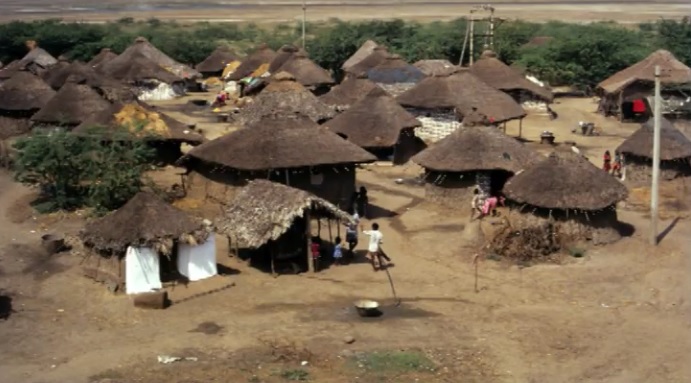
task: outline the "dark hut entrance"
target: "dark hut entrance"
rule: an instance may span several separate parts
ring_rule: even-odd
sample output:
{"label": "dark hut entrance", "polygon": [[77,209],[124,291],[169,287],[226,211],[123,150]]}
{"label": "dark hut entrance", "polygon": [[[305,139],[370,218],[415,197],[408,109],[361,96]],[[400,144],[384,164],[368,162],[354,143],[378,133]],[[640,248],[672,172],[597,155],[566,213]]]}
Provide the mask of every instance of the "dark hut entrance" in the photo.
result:
{"label": "dark hut entrance", "polygon": [[641,98],[628,101],[624,101],[621,106],[621,121],[644,122],[648,120],[652,115],[652,110],[648,101],[646,98]]}
{"label": "dark hut entrance", "polygon": [[[495,171],[471,172],[441,172],[429,171],[425,173],[426,185],[425,194],[427,198],[443,205],[451,207],[458,207],[465,208],[473,198],[473,192],[476,187],[480,186],[481,191],[493,195],[500,193],[505,184],[512,175],[512,173],[504,170],[493,170]],[[487,185],[478,185],[478,177],[489,181]]]}

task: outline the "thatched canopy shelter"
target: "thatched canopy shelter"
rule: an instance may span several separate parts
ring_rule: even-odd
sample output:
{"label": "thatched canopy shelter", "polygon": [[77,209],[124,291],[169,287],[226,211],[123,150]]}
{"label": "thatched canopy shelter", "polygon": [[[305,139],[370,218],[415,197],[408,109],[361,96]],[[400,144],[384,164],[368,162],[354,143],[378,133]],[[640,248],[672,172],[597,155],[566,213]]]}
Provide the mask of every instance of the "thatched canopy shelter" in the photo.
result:
{"label": "thatched canopy shelter", "polygon": [[523,108],[508,95],[488,85],[468,71],[461,71],[451,75],[443,76],[428,77],[419,82],[416,86],[397,97],[397,101],[404,106],[410,108],[429,110],[455,110],[461,118],[474,112],[484,115],[489,120],[497,123],[515,119],[523,118],[526,114]]}
{"label": "thatched canopy shelter", "polygon": [[332,88],[329,92],[319,97],[320,101],[328,105],[337,106],[343,108],[350,106],[363,98],[371,91],[380,88],[375,84],[366,78],[350,77],[347,78],[341,83]]}
{"label": "thatched canopy shelter", "polygon": [[328,120],[334,116],[335,112],[333,108],[324,104],[312,93],[303,86],[297,82],[293,76],[284,72],[280,72],[272,76],[269,85],[264,88],[259,95],[254,98],[253,102],[241,110],[238,116],[238,121],[245,125],[251,125],[257,122],[264,116],[283,113],[291,115],[298,113],[308,116],[315,122],[319,123]]}
{"label": "thatched canopy shelter", "polygon": [[169,84],[178,83],[184,81],[182,78],[165,69],[142,53],[137,51],[132,51],[125,56],[121,55],[116,58],[104,63],[97,68],[100,73],[115,79],[128,83],[135,83],[155,80]]}
{"label": "thatched canopy shelter", "polygon": [[110,48],[103,48],[99,53],[90,60],[87,64],[93,68],[103,64],[110,61],[118,56],[117,54],[113,52]]}
{"label": "thatched canopy shelter", "polygon": [[451,63],[450,61],[442,59],[430,59],[426,60],[420,60],[412,64],[421,71],[427,76],[449,75],[459,70],[459,67]]}
{"label": "thatched canopy shelter", "polygon": [[360,47],[356,52],[352,55],[342,64],[341,69],[347,72],[350,68],[357,64],[371,54],[378,45],[378,44],[371,40],[366,40]]}
{"label": "thatched canopy shelter", "polygon": [[48,102],[56,93],[54,90],[39,77],[27,71],[18,71],[9,79],[4,82],[0,85],[0,114],[4,114],[18,112],[29,112],[27,117],[34,112],[44,107]]}
{"label": "thatched canopy shelter", "polygon": [[252,53],[246,57],[243,61],[228,78],[230,81],[238,81],[250,75],[262,65],[267,65],[267,68],[276,56],[276,52],[269,48],[266,44],[262,44]]}
{"label": "thatched canopy shelter", "polygon": [[112,60],[111,62],[131,60],[138,55],[142,55],[154,62],[164,69],[183,79],[192,79],[201,77],[200,73],[186,65],[180,63],[171,58],[151,44],[145,37],[137,37],[135,42],[122,52],[117,58]]}
{"label": "thatched canopy shelter", "polygon": [[662,74],[661,83],[665,85],[691,85],[691,68],[681,62],[671,53],[665,50],[657,50],[641,61],[631,66],[616,73],[598,84],[598,88],[602,90],[605,94],[609,94],[622,91],[625,87],[637,81],[643,82],[654,83],[654,70],[655,66],[660,66]]}
{"label": "thatched canopy shelter", "polygon": [[331,203],[308,192],[265,180],[250,181],[238,194],[227,209],[224,215],[217,223],[218,230],[236,238],[247,247],[256,249],[272,241],[276,241],[289,231],[296,219],[304,218],[306,210],[318,211],[322,214],[339,220],[346,223],[354,222],[352,217]]}
{"label": "thatched canopy shelter", "polygon": [[390,84],[403,83],[417,83],[426,76],[421,70],[405,61],[400,55],[394,54],[390,54],[384,61],[367,71],[367,78],[376,83]]}
{"label": "thatched canopy shelter", "polygon": [[76,126],[95,115],[109,108],[111,104],[107,101],[92,88],[90,86],[73,83],[67,83],[30,119],[36,123],[47,124],[57,124],[69,126]]}
{"label": "thatched canopy shelter", "polygon": [[208,76],[221,74],[229,63],[242,60],[241,56],[226,46],[220,46],[213,51],[206,59],[196,65],[195,69],[204,75]]}
{"label": "thatched canopy shelter", "polygon": [[[470,68],[470,72],[489,85],[497,89],[510,94],[519,102],[529,99],[538,99],[545,102],[551,102],[553,98],[552,92],[527,79],[517,71],[505,64],[495,57],[484,57],[474,63]],[[528,97],[521,96],[528,93]]]}
{"label": "thatched canopy shelter", "polygon": [[192,218],[185,213],[167,203],[157,196],[146,192],[140,192],[118,210],[104,217],[87,222],[84,229],[80,232],[80,236],[86,245],[100,252],[115,254],[124,254],[128,246],[137,247],[151,247],[164,254],[169,254],[173,249],[173,241],[180,241],[184,243],[203,243],[208,234],[200,221]]}
{"label": "thatched canopy shelter", "polygon": [[344,70],[347,76],[353,76],[360,77],[368,75],[368,71],[372,69],[385,62],[387,58],[391,55],[386,47],[382,46],[378,46],[373,49],[371,53],[364,58],[353,65]]}
{"label": "thatched canopy shelter", "polygon": [[414,129],[421,126],[420,122],[402,107],[382,89],[373,89],[366,97],[359,101],[346,111],[324,124],[331,130],[346,137],[347,140],[376,154],[385,157],[392,156],[394,164],[401,164],[407,162],[409,158],[424,148],[424,143],[414,135]]}
{"label": "thatched canopy shelter", "polygon": [[270,71],[270,73],[286,72],[293,76],[297,82],[306,87],[312,89],[329,86],[335,83],[329,72],[312,61],[308,57],[304,52],[297,52],[293,54],[279,67],[278,72]]}

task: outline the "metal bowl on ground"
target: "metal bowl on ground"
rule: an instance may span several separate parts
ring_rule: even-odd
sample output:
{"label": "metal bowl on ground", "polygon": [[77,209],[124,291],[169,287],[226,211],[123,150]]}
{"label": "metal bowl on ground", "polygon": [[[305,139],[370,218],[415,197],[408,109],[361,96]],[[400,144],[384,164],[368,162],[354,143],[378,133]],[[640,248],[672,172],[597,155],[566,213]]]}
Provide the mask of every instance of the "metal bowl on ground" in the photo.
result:
{"label": "metal bowl on ground", "polygon": [[354,303],[356,309],[359,316],[364,317],[377,317],[383,314],[379,308],[380,306],[378,302],[371,300],[366,300],[362,299],[364,300],[359,300]]}

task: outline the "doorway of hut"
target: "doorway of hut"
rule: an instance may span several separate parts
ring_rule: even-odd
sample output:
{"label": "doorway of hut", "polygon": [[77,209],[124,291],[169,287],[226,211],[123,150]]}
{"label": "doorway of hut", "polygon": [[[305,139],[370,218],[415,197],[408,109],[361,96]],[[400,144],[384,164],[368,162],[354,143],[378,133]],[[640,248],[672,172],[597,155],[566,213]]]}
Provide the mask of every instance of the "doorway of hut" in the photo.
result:
{"label": "doorway of hut", "polygon": [[256,249],[241,253],[241,259],[248,260],[250,266],[263,272],[270,273],[274,272],[278,274],[298,274],[308,270],[307,257],[308,252],[307,243],[305,219],[301,217],[295,219],[290,228],[275,241],[270,241]]}
{"label": "doorway of hut", "polygon": [[621,121],[634,122],[644,122],[648,120],[652,115],[652,111],[649,103],[647,99],[643,98],[641,98],[628,101],[623,101],[621,109]]}
{"label": "doorway of hut", "polygon": [[159,268],[160,280],[162,284],[180,282],[184,282],[188,279],[179,272],[177,265],[178,263],[178,245],[179,244],[175,243],[173,248],[169,255],[159,254]]}

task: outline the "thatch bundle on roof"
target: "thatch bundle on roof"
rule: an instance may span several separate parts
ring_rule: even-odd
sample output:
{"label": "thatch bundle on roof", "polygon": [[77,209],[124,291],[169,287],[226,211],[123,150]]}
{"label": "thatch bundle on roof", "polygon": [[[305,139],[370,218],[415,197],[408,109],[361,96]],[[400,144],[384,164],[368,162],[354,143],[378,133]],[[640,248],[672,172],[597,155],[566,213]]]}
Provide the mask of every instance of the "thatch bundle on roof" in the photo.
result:
{"label": "thatch bundle on roof", "polygon": [[110,48],[103,48],[99,53],[90,60],[87,64],[93,68],[103,64],[110,61],[118,56],[117,54],[113,52]]}
{"label": "thatch bundle on roof", "polygon": [[269,83],[253,101],[253,102],[239,112],[238,121],[245,125],[250,125],[255,123],[265,116],[277,114],[286,114],[291,115],[298,113],[308,116],[315,122],[320,122],[325,121],[331,118],[335,115],[335,111],[331,107],[324,104],[313,94],[296,81],[293,76],[284,72],[279,72],[273,76]]}
{"label": "thatch bundle on roof", "polygon": [[489,121],[500,122],[524,117],[526,113],[510,96],[488,85],[467,71],[461,71],[448,76],[442,76],[428,77],[419,82],[416,86],[397,97],[397,101],[403,106],[411,108],[433,110],[456,110],[460,118],[473,113],[479,113],[485,116]]}
{"label": "thatch bundle on roof", "polygon": [[229,63],[239,61],[241,61],[241,57],[229,48],[225,46],[220,46],[213,51],[207,58],[195,66],[196,70],[207,76],[217,74],[221,74]]}
{"label": "thatch bundle on roof", "polygon": [[421,71],[427,76],[449,75],[459,70],[459,67],[451,63],[450,61],[442,59],[430,59],[426,60],[420,60],[412,64]]}
{"label": "thatch bundle on roof", "polygon": [[660,66],[662,75],[661,80],[662,85],[691,85],[691,68],[681,62],[671,53],[665,50],[657,50],[641,61],[629,67],[618,72],[601,82],[598,86],[605,94],[615,93],[620,91],[629,85],[635,82],[646,82],[650,84],[654,83],[654,70],[655,66]]}
{"label": "thatch bundle on roof", "polygon": [[27,71],[18,71],[9,79],[4,82],[0,85],[0,111],[5,113],[10,112],[34,112],[44,107],[48,102],[56,93],[54,90],[39,77]]}
{"label": "thatch bundle on roof", "polygon": [[367,78],[374,82],[385,84],[408,83],[417,83],[426,76],[420,69],[408,63],[400,56],[396,54],[390,54],[384,61],[367,71]]}
{"label": "thatch bundle on roof", "polygon": [[374,89],[380,89],[377,85],[365,78],[351,77],[347,78],[341,83],[332,88],[329,92],[319,98],[320,101],[328,105],[337,106],[341,108],[345,108],[357,102],[363,98]]}
{"label": "thatch bundle on roof", "polygon": [[252,53],[245,58],[240,66],[239,65],[231,75],[227,78],[232,81],[238,81],[250,75],[260,67],[265,64],[267,65],[267,69],[270,64],[276,56],[276,52],[269,48],[266,44],[262,44]]}
{"label": "thatch bundle on roof", "polygon": [[102,97],[92,88],[87,85],[82,85],[74,83],[67,83],[35,114],[31,118],[33,122],[44,124],[57,124],[71,126],[76,126],[100,112],[109,108],[111,104]]}
{"label": "thatch bundle on roof", "polygon": [[201,221],[191,218],[185,213],[167,203],[157,196],[146,192],[140,192],[118,210],[104,217],[96,219],[87,223],[84,229],[80,232],[80,236],[86,245],[100,252],[123,255],[128,246],[137,247],[150,247],[164,254],[171,254],[175,241],[193,244],[203,243],[208,235]]}
{"label": "thatch bundle on roof", "polygon": [[236,238],[248,248],[258,248],[271,241],[276,241],[291,228],[295,220],[304,216],[306,210],[318,211],[321,213],[348,223],[353,222],[352,217],[331,203],[308,192],[265,180],[254,180],[241,190],[227,209],[224,216],[218,221],[217,226],[221,231]]}
{"label": "thatch bundle on roof", "polygon": [[531,96],[545,102],[551,102],[554,98],[550,91],[527,79],[517,71],[502,62],[494,57],[485,57],[475,62],[470,68],[470,72],[489,85],[499,90],[504,91],[512,95],[519,102],[524,101],[520,94],[522,91],[531,95]]}
{"label": "thatch bundle on roof", "polygon": [[343,63],[341,69],[347,72],[351,68],[370,55],[378,45],[378,44],[371,40],[366,40],[360,47],[360,48]]}

